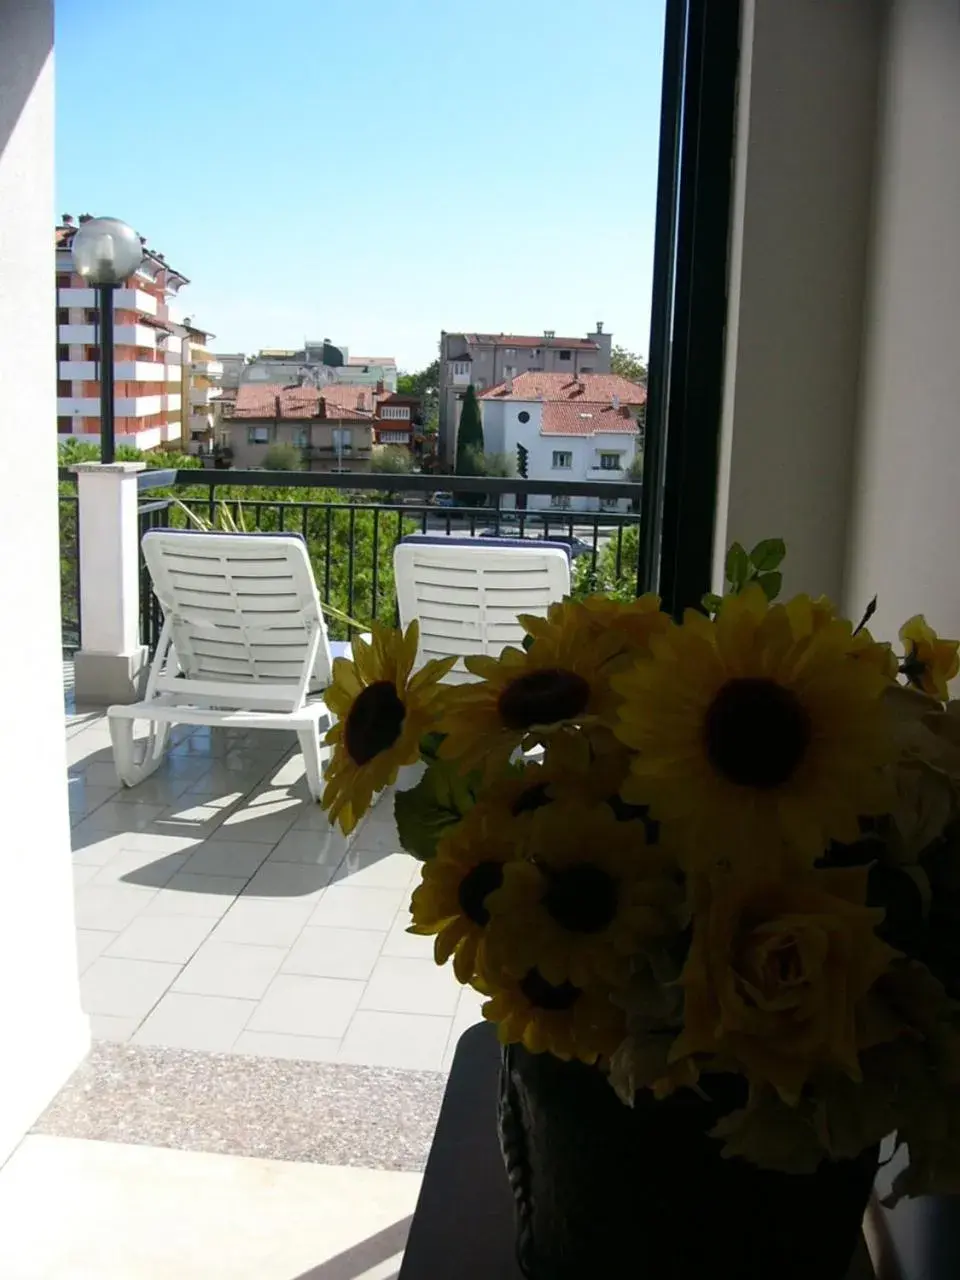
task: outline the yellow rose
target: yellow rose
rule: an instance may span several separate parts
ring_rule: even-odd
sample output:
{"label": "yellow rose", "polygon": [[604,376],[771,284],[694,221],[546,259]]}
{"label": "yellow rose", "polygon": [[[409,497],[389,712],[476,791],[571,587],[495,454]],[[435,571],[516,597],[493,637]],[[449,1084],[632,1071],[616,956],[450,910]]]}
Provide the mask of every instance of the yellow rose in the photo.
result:
{"label": "yellow rose", "polygon": [[960,641],[940,639],[922,615],[917,614],[900,628],[899,637],[905,648],[905,655],[903,669],[911,684],[933,697],[946,701],[948,697],[947,684],[960,672]]}
{"label": "yellow rose", "polygon": [[701,1053],[735,1062],[754,1086],[770,1083],[785,1102],[795,1105],[808,1078],[818,1069],[832,1066],[860,1079],[857,1006],[897,954],[873,932],[884,912],[864,907],[868,869],[857,867],[801,872],[781,880],[745,880],[733,875],[695,890],[693,940],[680,981],[684,991],[684,1029],[671,1050],[671,1062]]}

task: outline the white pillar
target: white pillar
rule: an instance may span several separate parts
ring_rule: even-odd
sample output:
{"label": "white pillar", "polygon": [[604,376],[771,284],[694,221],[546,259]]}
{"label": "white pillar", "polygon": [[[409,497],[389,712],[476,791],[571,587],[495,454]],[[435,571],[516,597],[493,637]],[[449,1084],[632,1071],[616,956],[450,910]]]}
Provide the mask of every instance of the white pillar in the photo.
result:
{"label": "white pillar", "polygon": [[77,475],[79,551],[80,612],[82,648],[75,656],[76,702],[97,705],[134,702],[140,697],[148,652],[139,639],[139,541],[137,477],[144,463],[121,462],[112,464],[82,463],[73,468]]}
{"label": "white pillar", "polygon": [[0,725],[0,808],[4,822],[0,853],[0,1007],[3,1011],[2,1062],[0,1066],[0,1164],[82,1059],[89,1041],[89,1027],[81,1012],[76,957],[66,773],[59,595],[58,495],[53,461],[56,409],[56,347],[52,268],[54,109],[52,0],[24,0],[0,7],[0,377],[6,424],[17,424],[4,435],[5,493],[0,509],[0,595],[5,623],[0,628],[0,669],[3,673],[3,716]]}

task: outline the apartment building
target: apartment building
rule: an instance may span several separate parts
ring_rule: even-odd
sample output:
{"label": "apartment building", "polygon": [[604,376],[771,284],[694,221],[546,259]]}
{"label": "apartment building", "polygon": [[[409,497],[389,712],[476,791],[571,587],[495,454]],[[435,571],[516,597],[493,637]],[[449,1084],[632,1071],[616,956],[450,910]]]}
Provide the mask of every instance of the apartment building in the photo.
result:
{"label": "apartment building", "polygon": [[209,339],[216,336],[195,326],[186,319],[182,351],[182,389],[183,413],[188,427],[183,436],[189,453],[199,452],[213,441],[219,418],[223,366],[219,359],[208,347]]}
{"label": "apartment building", "polygon": [[554,331],[548,329],[540,336],[441,332],[439,361],[439,449],[441,462],[452,463],[456,453],[456,438],[463,396],[468,385],[473,384],[479,394],[502,383],[507,379],[528,372],[544,372],[570,375],[609,374],[613,335],[604,332],[603,323],[598,321],[594,332],[583,338],[558,337]]}
{"label": "apartment building", "polygon": [[387,391],[381,386],[380,393],[376,396],[374,442],[383,445],[400,445],[413,449],[416,435],[422,423],[420,397]]}
{"label": "apartment building", "polygon": [[397,367],[395,358],[387,356],[351,356],[346,346],[323,340],[306,340],[301,349],[263,349],[240,370],[239,383],[258,383],[276,385],[295,385],[318,387],[340,384],[351,386],[375,387],[381,382],[387,390],[394,391],[397,385]]}
{"label": "apartment building", "polygon": [[231,450],[233,466],[241,469],[263,467],[269,447],[277,442],[300,448],[305,469],[312,471],[361,471],[369,469],[372,450],[376,402],[375,393],[369,389],[343,386],[326,388],[243,385],[238,388],[236,404],[229,417],[223,416],[219,429],[220,443]]}
{"label": "apartment building", "polygon": [[[545,373],[525,373],[483,393],[479,398],[486,451],[515,455],[518,443],[527,449],[527,474],[529,479],[587,481],[624,481],[642,443],[641,417],[646,398],[646,388],[616,375]],[[626,500],[580,497],[532,495],[527,498],[527,509],[624,510]]]}
{"label": "apartment building", "polygon": [[[114,292],[115,430],[117,443],[148,450],[183,435],[183,329],[171,312],[171,302],[189,280],[169,264],[162,253],[144,246],[144,260],[137,272]],[[55,276],[57,320],[57,438],[73,437],[97,443],[100,437],[100,339],[96,289],[87,286],[74,269],[70,249],[78,226],[90,217],[64,215],[55,230]]]}

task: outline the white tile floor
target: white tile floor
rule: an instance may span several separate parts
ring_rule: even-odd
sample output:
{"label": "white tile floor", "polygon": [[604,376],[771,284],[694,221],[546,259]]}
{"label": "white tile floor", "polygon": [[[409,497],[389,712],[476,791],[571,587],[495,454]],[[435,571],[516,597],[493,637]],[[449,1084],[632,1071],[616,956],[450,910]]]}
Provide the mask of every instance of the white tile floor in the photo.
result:
{"label": "white tile floor", "polygon": [[135,789],[123,790],[115,776],[106,723],[102,715],[73,712],[67,693],[68,774],[82,999],[96,1037],[150,1045],[417,1069],[447,1070],[458,1035],[479,1017],[480,999],[432,962],[432,941],[407,935],[409,894],[418,877],[418,864],[399,849],[388,795],[348,841],[331,828],[320,808],[308,798],[294,735],[180,729],[161,771]]}

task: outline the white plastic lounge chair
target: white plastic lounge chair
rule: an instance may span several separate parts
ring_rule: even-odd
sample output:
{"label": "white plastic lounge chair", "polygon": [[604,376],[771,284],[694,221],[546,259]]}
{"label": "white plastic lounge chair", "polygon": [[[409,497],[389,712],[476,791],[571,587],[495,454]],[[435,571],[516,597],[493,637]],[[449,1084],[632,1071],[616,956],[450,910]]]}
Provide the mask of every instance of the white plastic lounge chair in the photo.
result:
{"label": "white plastic lounge chair", "polygon": [[455,655],[460,659],[446,678],[452,684],[476,679],[465,670],[462,658],[476,653],[498,656],[507,645],[521,646],[524,632],[517,620],[518,613],[545,616],[550,605],[570,593],[570,556],[565,545],[531,540],[525,545],[520,539],[485,540],[414,535],[400,540],[394,551],[394,570],[401,626],[405,629],[415,617],[420,626],[419,664],[436,657]]}
{"label": "white plastic lounge chair", "polygon": [[[117,771],[124,785],[132,787],[155,771],[161,763],[171,725],[181,723],[248,729],[296,730],[303,754],[308,785],[313,797],[319,799],[322,786],[320,733],[330,725],[330,715],[320,693],[331,679],[331,652],[306,545],[298,536],[201,532],[159,529],[146,532],[141,546],[165,618],[142,702],[109,707],[108,718]],[[141,719],[150,723],[147,739],[134,740],[134,723]]]}

